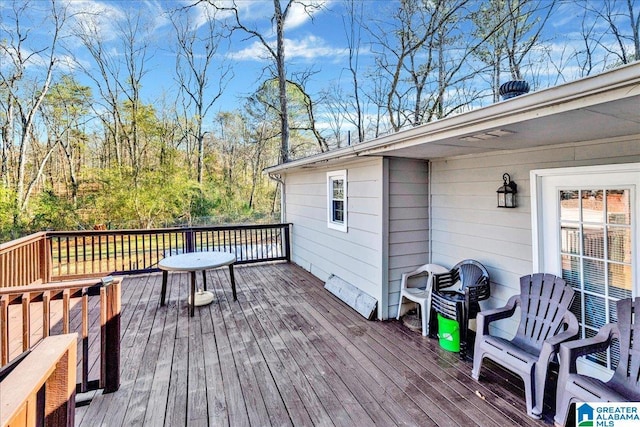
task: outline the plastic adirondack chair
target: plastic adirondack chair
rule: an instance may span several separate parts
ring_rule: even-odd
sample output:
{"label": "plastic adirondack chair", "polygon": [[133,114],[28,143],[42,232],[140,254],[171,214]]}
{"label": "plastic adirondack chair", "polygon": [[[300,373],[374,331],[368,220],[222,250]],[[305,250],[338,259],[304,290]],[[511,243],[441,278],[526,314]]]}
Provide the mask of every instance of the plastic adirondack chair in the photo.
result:
{"label": "plastic adirondack chair", "polygon": [[432,322],[430,335],[435,336],[436,313],[446,318],[457,321],[460,327],[460,354],[462,358],[466,357],[468,342],[468,320],[475,318],[480,309],[479,302],[490,297],[490,283],[488,271],[480,262],[468,259],[458,263],[449,271],[444,274],[436,274],[434,278],[434,284],[432,300],[431,321]]}
{"label": "plastic adirondack chair", "polygon": [[[445,273],[449,271],[446,268],[436,264],[426,264],[411,272],[402,274],[400,298],[396,320],[400,318],[405,311],[404,299],[408,300],[418,304],[420,311],[422,322],[422,335],[426,336],[429,329],[429,316],[431,304],[432,287],[433,275],[439,273]],[[417,280],[419,276],[422,276],[422,280]]]}
{"label": "plastic adirondack chair", "polygon": [[[477,331],[472,376],[478,381],[483,359],[488,358],[520,376],[524,382],[526,409],[529,416],[537,419],[541,418],[542,413],[545,383],[549,364],[556,355],[561,342],[572,339],[578,334],[579,328],[577,320],[569,310],[574,297],[574,291],[563,279],[550,274],[538,273],[520,277],[520,295],[513,295],[504,307],[480,312],[477,317]],[[512,317],[517,306],[520,306],[521,318],[515,337],[510,340],[490,335],[488,325],[497,320]]]}
{"label": "plastic adirondack chair", "polygon": [[[556,401],[556,414],[554,420],[557,425],[565,425],[570,405],[574,402],[623,402],[640,401],[640,338],[634,338],[640,336],[640,322],[636,321],[636,316],[640,316],[640,297],[633,299],[625,299],[617,302],[617,323],[610,323],[602,327],[595,337],[562,343],[559,350],[560,365]],[[578,357],[595,353],[606,350],[612,343],[614,339],[618,340],[620,355],[619,363],[611,379],[606,382],[584,375],[578,374],[576,361]]]}

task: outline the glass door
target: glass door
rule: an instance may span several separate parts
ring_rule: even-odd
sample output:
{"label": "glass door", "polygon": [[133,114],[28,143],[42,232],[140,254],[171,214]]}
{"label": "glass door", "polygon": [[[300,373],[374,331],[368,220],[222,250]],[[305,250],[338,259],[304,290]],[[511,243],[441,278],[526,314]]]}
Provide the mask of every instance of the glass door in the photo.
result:
{"label": "glass door", "polygon": [[[532,175],[540,185],[540,194],[536,195],[537,227],[538,231],[539,271],[561,275],[574,289],[577,294],[571,309],[580,323],[581,338],[593,337],[604,324],[617,321],[616,304],[618,300],[638,295],[637,275],[638,263],[637,246],[638,242],[637,217],[639,212],[636,192],[640,179],[640,167],[620,170],[614,165],[611,170],[601,167],[556,170],[545,175],[543,170],[536,178],[535,170]],[[612,350],[589,358],[591,362],[608,369],[616,366],[619,358],[618,347],[614,345]]]}

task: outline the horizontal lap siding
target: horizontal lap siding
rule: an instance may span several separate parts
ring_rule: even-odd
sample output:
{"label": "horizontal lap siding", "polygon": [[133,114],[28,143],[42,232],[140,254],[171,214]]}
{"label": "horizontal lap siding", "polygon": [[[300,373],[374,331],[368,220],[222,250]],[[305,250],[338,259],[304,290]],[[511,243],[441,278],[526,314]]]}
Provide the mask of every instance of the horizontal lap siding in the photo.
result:
{"label": "horizontal lap siding", "polygon": [[399,159],[389,158],[389,164],[388,237],[388,264],[389,298],[388,317],[392,318],[396,316],[400,290],[400,281],[402,273],[410,271],[428,262],[429,256],[429,232],[428,162],[421,160]]}
{"label": "horizontal lap siding", "polygon": [[[286,221],[294,224],[292,228],[292,261],[301,266],[325,282],[331,273],[336,275],[381,301],[382,283],[382,254],[382,158],[356,160],[347,164],[330,167],[296,171],[285,176],[286,206]],[[327,192],[326,172],[347,169],[348,193],[347,197],[348,233],[327,228]]]}
{"label": "horizontal lap siding", "polygon": [[[492,283],[492,298],[482,303],[483,309],[502,306],[510,296],[519,293],[519,277],[533,272],[532,249],[531,198],[529,174],[531,170],[538,169],[640,162],[640,137],[568,144],[555,147],[459,157],[433,161],[431,165],[432,213],[432,261],[449,267],[466,258],[475,258],[489,269]],[[502,184],[502,176],[506,171],[518,185],[518,209],[497,209],[496,189]],[[513,330],[513,323],[501,325],[508,332]]]}

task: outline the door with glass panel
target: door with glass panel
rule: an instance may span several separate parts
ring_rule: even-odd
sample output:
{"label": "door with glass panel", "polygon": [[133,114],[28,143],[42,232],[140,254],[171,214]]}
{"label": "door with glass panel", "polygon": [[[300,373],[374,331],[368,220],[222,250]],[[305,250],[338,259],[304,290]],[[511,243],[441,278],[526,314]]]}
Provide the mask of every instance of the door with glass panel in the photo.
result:
{"label": "door with glass panel", "polygon": [[[640,182],[640,173],[614,169],[609,171],[598,168],[578,168],[585,173],[541,177],[542,197],[538,199],[538,209],[542,214],[538,228],[542,227],[542,257],[541,270],[562,276],[577,292],[572,308],[580,324],[581,338],[593,337],[604,324],[617,321],[616,304],[618,300],[638,295],[637,274],[638,263],[637,246],[638,242],[637,221],[637,187]],[[615,344],[613,350],[590,357],[591,362],[609,369],[616,366],[619,354]]]}

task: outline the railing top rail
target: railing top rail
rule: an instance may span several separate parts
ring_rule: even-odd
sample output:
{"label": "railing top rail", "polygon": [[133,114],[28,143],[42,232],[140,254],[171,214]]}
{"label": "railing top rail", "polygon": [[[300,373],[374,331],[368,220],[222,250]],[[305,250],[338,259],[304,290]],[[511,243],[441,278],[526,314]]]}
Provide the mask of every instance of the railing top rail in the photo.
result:
{"label": "railing top rail", "polygon": [[43,239],[47,237],[47,232],[36,232],[36,233],[4,243],[0,243],[0,253],[1,253],[7,250],[13,250],[21,246],[24,246]]}
{"label": "railing top rail", "polygon": [[[39,293],[47,291],[58,291],[66,289],[74,289],[94,286],[102,284],[101,279],[97,278],[90,279],[73,280],[53,282],[42,284],[0,288],[0,296],[24,293]],[[120,283],[123,278],[117,277],[113,277],[112,284]]]}
{"label": "railing top rail", "polygon": [[279,223],[275,224],[256,224],[234,225],[208,226],[173,227],[169,228],[141,229],[96,230],[82,230],[60,231],[50,231],[46,232],[47,237],[58,236],[114,235],[114,234],[121,235],[171,233],[190,231],[211,231],[234,230],[261,229],[268,229],[288,227],[291,226],[291,223]]}

